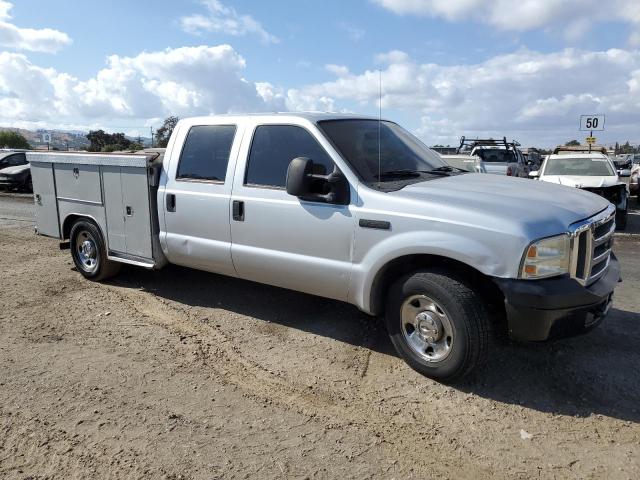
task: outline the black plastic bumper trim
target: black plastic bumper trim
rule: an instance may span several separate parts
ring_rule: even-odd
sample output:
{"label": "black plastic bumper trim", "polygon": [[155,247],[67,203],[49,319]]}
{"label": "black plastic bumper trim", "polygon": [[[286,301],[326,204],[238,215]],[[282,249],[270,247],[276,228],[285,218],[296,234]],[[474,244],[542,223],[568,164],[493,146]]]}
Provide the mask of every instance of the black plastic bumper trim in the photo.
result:
{"label": "black plastic bumper trim", "polygon": [[[547,339],[557,323],[570,320],[572,324],[586,326],[598,321],[608,310],[616,284],[621,280],[619,263],[612,253],[607,273],[594,283],[586,287],[568,276],[539,280],[523,280],[494,278],[494,281],[503,293],[510,337],[516,340],[531,341],[539,341]],[[580,333],[580,328],[576,328],[576,333]]]}

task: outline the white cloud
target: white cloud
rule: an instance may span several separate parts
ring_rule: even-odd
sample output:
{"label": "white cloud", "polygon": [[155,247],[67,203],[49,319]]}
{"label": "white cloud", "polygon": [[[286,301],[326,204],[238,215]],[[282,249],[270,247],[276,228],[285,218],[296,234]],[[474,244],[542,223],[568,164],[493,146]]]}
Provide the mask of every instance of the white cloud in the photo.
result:
{"label": "white cloud", "polygon": [[9,22],[11,20],[10,11],[13,7],[12,3],[4,0],[0,0],[0,46],[13,49],[50,53],[54,53],[71,43],[70,37],[65,33],[49,28],[40,29],[20,28]]}
{"label": "white cloud", "polygon": [[[392,116],[401,112],[403,117],[411,116],[420,122],[419,132],[429,142],[447,140],[453,142],[461,135],[481,134],[518,136],[528,141],[551,145],[568,135],[577,136],[577,119],[579,114],[601,112],[611,116],[606,123],[631,138],[637,138],[637,125],[640,121],[640,52],[616,49],[594,52],[567,49],[562,51],[546,54],[525,50],[495,57],[478,64],[445,66],[434,64],[418,64],[405,55],[394,52],[378,56],[378,60],[386,60],[386,66],[382,71],[383,96],[382,107]],[[325,105],[334,110],[355,104],[356,109],[373,111],[378,101],[378,71],[368,70],[343,76],[333,81],[305,86],[288,92],[287,105],[293,110]]]}
{"label": "white cloud", "polygon": [[264,43],[278,43],[278,38],[266,31],[259,22],[249,15],[244,15],[240,14],[232,7],[228,7],[218,0],[202,0],[201,3],[207,8],[207,15],[197,14],[181,17],[180,22],[183,30],[189,33],[199,35],[208,32],[228,34],[234,36],[241,36],[249,34],[255,34],[259,36]]}
{"label": "white cloud", "polygon": [[[637,126],[640,122],[640,51],[616,49],[595,52],[570,49],[552,53],[540,53],[524,49],[474,64],[444,65],[417,62],[404,52],[392,51],[375,56],[381,66],[383,114],[391,118],[401,118],[429,143],[454,143],[460,135],[512,136],[524,142],[547,146],[576,137],[578,115],[586,113],[606,113],[607,132],[614,140],[640,140]],[[32,125],[55,127],[61,125],[119,127],[157,125],[159,120],[171,114],[188,116],[235,112],[298,110],[377,112],[380,72],[373,69],[355,72],[342,65],[326,65],[326,69],[337,76],[331,81],[285,89],[278,85],[244,78],[246,64],[243,57],[229,45],[176,48],[153,52],[143,52],[135,56],[110,56],[104,68],[88,79],[79,79],[70,74],[34,64],[22,53],[0,52],[0,124],[9,126]]]}
{"label": "white cloud", "polygon": [[331,64],[327,64],[326,66],[325,64],[325,69],[329,72],[339,77],[349,76],[349,70],[347,66],[341,65]]}
{"label": "white cloud", "polygon": [[106,66],[90,79],[80,80],[66,73],[33,65],[24,54],[0,52],[0,123],[33,122],[81,124],[128,125],[142,125],[155,118],[161,118],[170,114],[187,116],[234,112],[283,110],[284,106],[284,95],[268,84],[248,82],[242,76],[246,61],[229,45],[175,48],[157,52],[144,52],[134,57],[110,56]]}
{"label": "white cloud", "polygon": [[445,19],[449,21],[471,20],[488,24],[503,31],[526,31],[540,28],[551,27],[563,34],[570,40],[575,40],[586,33],[594,22],[615,21],[630,24],[635,28],[640,29],[640,2],[636,0],[542,0],[524,0],[517,2],[509,0],[371,0],[398,15],[415,15]]}
{"label": "white cloud", "polygon": [[375,58],[376,63],[381,64],[389,64],[407,62],[409,59],[409,55],[403,51],[397,50],[393,50],[388,52],[377,54]]}

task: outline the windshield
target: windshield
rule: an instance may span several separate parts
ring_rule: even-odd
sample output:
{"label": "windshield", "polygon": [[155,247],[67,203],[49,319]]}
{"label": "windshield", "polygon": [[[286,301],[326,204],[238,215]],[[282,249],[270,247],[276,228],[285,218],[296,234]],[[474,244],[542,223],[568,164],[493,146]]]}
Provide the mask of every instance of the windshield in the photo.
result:
{"label": "windshield", "polygon": [[344,158],[348,161],[359,176],[366,182],[371,183],[385,180],[384,172],[395,172],[426,171],[446,166],[437,153],[428,148],[416,138],[396,124],[388,121],[351,119],[347,120],[332,120],[318,122],[320,128],[324,132]]}
{"label": "windshield", "polygon": [[609,162],[606,158],[575,158],[564,156],[561,158],[549,158],[546,163],[544,171],[544,175],[561,175],[584,176],[612,176],[616,175]]}
{"label": "windshield", "polygon": [[516,162],[515,156],[513,150],[499,149],[490,149],[480,148],[476,150],[475,154],[479,156],[484,162],[489,163],[511,163]]}

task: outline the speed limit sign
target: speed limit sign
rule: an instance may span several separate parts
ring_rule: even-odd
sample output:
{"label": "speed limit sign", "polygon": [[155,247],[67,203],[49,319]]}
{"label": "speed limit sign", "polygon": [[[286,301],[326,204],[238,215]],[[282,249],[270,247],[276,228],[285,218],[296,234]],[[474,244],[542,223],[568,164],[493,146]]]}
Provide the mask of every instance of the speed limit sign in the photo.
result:
{"label": "speed limit sign", "polygon": [[605,115],[580,115],[580,131],[603,131],[605,123]]}

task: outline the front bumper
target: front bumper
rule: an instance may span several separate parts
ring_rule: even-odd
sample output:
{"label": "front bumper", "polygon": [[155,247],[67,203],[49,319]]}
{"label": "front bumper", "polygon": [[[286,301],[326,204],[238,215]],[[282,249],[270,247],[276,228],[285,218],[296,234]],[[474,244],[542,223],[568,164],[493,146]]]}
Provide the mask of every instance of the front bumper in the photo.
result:
{"label": "front bumper", "polygon": [[0,188],[9,189],[22,187],[24,185],[24,181],[22,178],[14,177],[0,177]]}
{"label": "front bumper", "polygon": [[527,280],[494,278],[494,281],[503,293],[510,337],[515,340],[526,341],[541,341],[550,338],[575,335],[587,331],[598,324],[606,315],[612,303],[613,293],[616,284],[621,280],[619,263],[612,253],[607,273],[587,288],[574,279],[563,277],[539,280]]}

